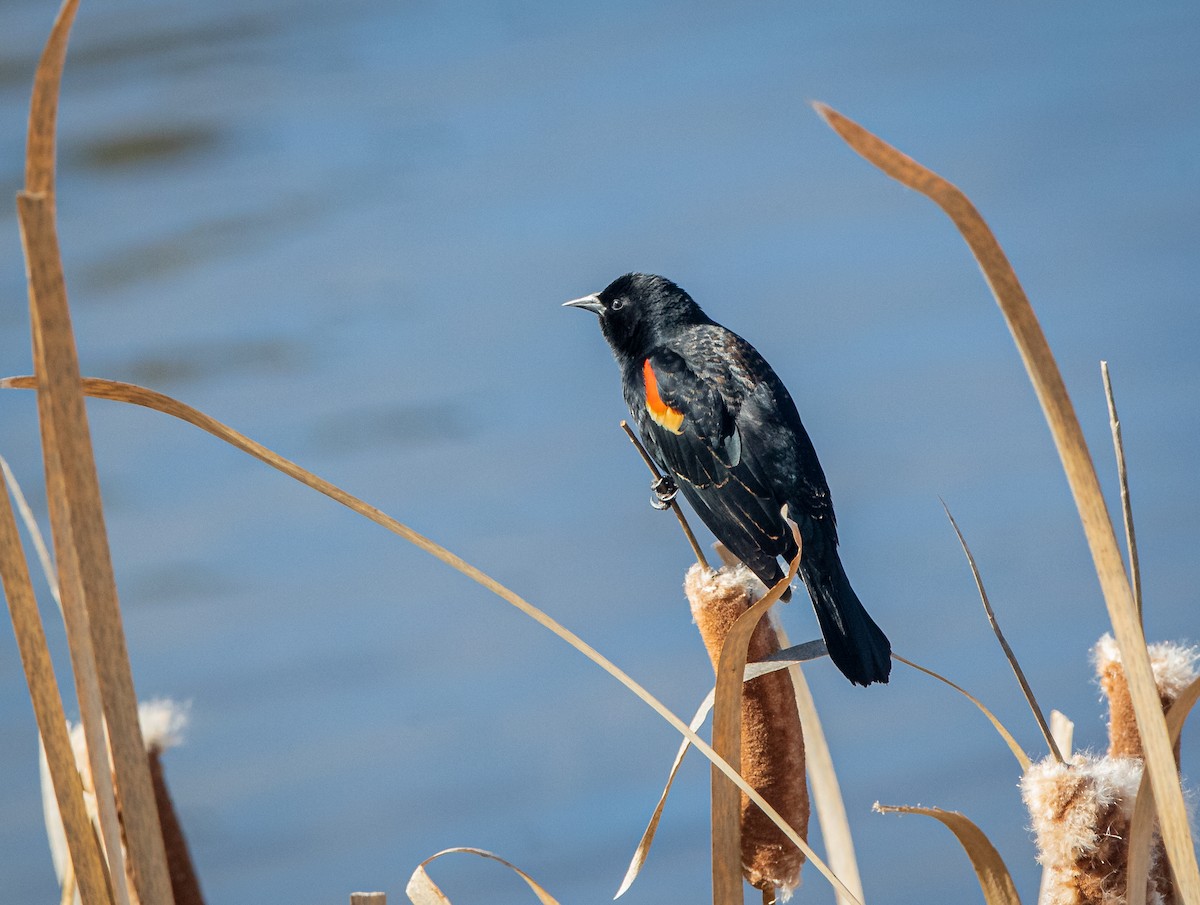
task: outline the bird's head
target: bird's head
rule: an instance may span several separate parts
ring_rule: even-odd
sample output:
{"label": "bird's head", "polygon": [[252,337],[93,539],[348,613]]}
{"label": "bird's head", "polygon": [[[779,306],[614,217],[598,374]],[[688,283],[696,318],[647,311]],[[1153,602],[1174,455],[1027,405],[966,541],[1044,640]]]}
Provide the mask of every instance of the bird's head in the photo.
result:
{"label": "bird's head", "polygon": [[616,279],[600,292],[563,303],[567,306],[585,309],[597,313],[604,336],[615,353],[642,357],[662,341],[674,328],[711,322],[690,296],[673,282],[661,276],[630,272]]}

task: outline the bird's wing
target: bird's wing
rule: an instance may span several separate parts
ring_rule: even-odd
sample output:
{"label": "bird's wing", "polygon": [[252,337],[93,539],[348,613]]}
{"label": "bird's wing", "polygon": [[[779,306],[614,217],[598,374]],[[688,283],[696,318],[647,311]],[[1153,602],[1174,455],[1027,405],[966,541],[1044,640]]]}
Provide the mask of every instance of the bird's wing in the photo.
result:
{"label": "bird's wing", "polygon": [[643,408],[637,417],[648,446],[660,463],[676,476],[684,493],[705,523],[728,548],[767,581],[779,571],[774,557],[795,552],[791,538],[779,510],[784,501],[773,492],[768,469],[755,460],[761,454],[744,438],[739,419],[722,398],[718,375],[699,376],[679,354],[661,348],[645,359],[642,370]]}
{"label": "bird's wing", "polygon": [[729,478],[729,470],[740,462],[742,455],[741,439],[733,416],[714,382],[702,378],[675,352],[660,348],[644,360],[641,371],[642,408],[639,419],[654,444],[662,453],[663,464],[698,488],[725,486]]}

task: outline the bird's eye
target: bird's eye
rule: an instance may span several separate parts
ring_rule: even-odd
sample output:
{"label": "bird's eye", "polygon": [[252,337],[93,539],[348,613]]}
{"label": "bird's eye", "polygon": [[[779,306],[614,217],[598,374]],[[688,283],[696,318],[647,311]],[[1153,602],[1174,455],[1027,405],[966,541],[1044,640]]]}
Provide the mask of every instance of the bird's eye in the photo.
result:
{"label": "bird's eye", "polygon": [[617,298],[612,302],[610,306],[611,310],[619,310],[624,307],[625,303],[624,298]]}

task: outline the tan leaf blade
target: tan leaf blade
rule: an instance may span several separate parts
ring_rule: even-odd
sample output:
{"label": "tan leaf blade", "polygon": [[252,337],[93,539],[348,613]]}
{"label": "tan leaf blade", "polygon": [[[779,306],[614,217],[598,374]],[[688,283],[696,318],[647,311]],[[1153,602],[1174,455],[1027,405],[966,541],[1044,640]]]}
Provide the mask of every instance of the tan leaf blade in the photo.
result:
{"label": "tan leaf blade", "polygon": [[[26,184],[17,201],[29,292],[34,363],[39,380],[38,404],[47,490],[68,639],[114,891],[118,905],[128,903],[122,847],[123,839],[140,902],[172,903],[172,892],[150,776],[137,719],[137,705],[114,582],[94,460],[79,381],[79,371],[56,228],[54,169],[59,91],[68,40],[78,0],[64,0],[35,71],[26,153]],[[120,790],[122,809],[118,826],[114,785]]]}
{"label": "tan leaf blade", "polygon": [[955,532],[966,557],[989,622],[998,641],[1021,688],[1023,694],[1047,743],[1050,753],[1057,762],[1062,763],[1063,758],[1055,739],[1014,653],[1007,641],[999,625],[989,599],[974,557],[956,521],[944,501],[942,501],[943,508]]}
{"label": "tan leaf blade", "polygon": [[[858,901],[774,808],[673,712],[626,673],[581,638],[517,594],[445,548],[383,512],[200,411],[168,396],[136,385],[96,378],[82,378],[82,389],[87,396],[143,406],[181,419],[219,438],[400,536],[487,589],[563,640],[612,676],[683,736],[758,805],[832,884],[854,902]],[[27,376],[0,378],[0,388],[36,389],[36,379]]]}
{"label": "tan leaf blade", "polygon": [[940,681],[959,692],[974,704],[986,717],[1001,736],[1020,765],[1023,772],[1028,770],[1031,762],[1028,756],[1021,748],[1011,734],[991,711],[973,695],[960,686],[934,671],[894,653],[892,658]]}
{"label": "tan leaf blade", "polygon": [[1009,326],[1048,423],[1074,497],[1125,668],[1160,819],[1165,846],[1177,883],[1177,894],[1187,905],[1200,905],[1200,874],[1184,801],[1140,623],[1114,531],[1083,434],[1061,376],[1038,320],[1004,252],[973,204],[958,188],[826,105],[817,104],[817,112],[857,152],[896,180],[928,196],[950,217],[970,247]]}
{"label": "tan leaf blade", "polygon": [[[620,887],[613,898],[618,899],[630,888],[640,872],[656,834],[667,798],[690,743],[686,738],[681,742],[669,773],[667,781],[645,830],[638,844],[628,869]],[[694,732],[698,731],[712,709],[715,698],[715,688],[707,694],[688,727]]]}
{"label": "tan leaf blade", "polygon": [[[839,889],[834,890],[838,905],[847,905],[854,900],[865,901],[850,827],[832,757],[812,695],[798,660],[809,659],[793,654],[788,667],[795,691],[797,708],[804,735],[809,788],[831,867],[852,894],[853,898],[844,897]],[[825,653],[823,640],[790,647],[786,634],[780,625],[776,630],[782,650],[780,656],[799,650],[809,650],[817,643]],[[751,678],[750,673],[757,663],[747,665],[747,679]]]}
{"label": "tan leaf blade", "polygon": [[58,806],[83,905],[102,905],[110,902],[106,872],[96,837],[84,805],[82,786],[68,734],[64,709],[8,493],[0,487],[0,578],[2,582],[52,780]]}
{"label": "tan leaf blade", "polygon": [[434,882],[429,876],[422,863],[415,869],[406,886],[406,893],[412,905],[451,905],[451,901]]}
{"label": "tan leaf blade", "polygon": [[[737,619],[724,640],[717,667],[713,724],[713,748],[736,772],[741,770],[741,737],[742,701],[748,644],[755,628],[771,606],[778,601],[797,574],[801,555],[799,551],[789,566],[788,573]],[[719,770],[713,769],[712,777],[713,902],[717,905],[741,905],[744,899],[742,891],[741,796],[738,787],[726,781]],[[798,530],[789,522],[799,547],[800,541]]]}
{"label": "tan leaf blade", "polygon": [[936,808],[904,806],[887,806],[876,803],[875,810],[881,813],[921,814],[937,819],[953,832],[969,856],[988,905],[1021,905],[1011,877],[1000,855],[985,834],[971,821],[960,813]]}
{"label": "tan leaf blade", "polygon": [[456,847],[441,851],[428,858],[417,867],[409,881],[405,891],[414,905],[450,905],[450,901],[427,874],[426,866],[447,854],[462,853],[470,854],[500,863],[516,873],[529,887],[543,905],[560,905],[557,901],[540,885],[522,870],[498,855],[482,849],[467,847]]}
{"label": "tan leaf blade", "polygon": [[[1139,786],[1129,829],[1128,894],[1128,905],[1145,905],[1153,827],[1154,797],[1145,771]],[[1173,746],[1178,742],[1184,723],[1200,696],[1200,677],[1185,688],[1172,705],[1166,716],[1169,737]]]}
{"label": "tan leaf blade", "polygon": [[[745,670],[745,681],[773,672],[799,666],[803,663],[829,655],[824,639],[815,640],[792,646],[788,646],[760,660],[749,662]],[[780,644],[788,643],[781,638]]]}

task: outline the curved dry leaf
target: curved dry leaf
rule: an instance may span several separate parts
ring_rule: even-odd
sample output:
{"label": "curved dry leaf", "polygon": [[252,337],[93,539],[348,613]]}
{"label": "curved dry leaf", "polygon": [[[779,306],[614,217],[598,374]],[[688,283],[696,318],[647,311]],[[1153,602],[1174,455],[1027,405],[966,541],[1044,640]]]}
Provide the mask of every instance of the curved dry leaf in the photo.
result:
{"label": "curved dry leaf", "polygon": [[922,666],[893,652],[894,659],[930,676],[944,683],[959,692],[974,704],[987,718],[1006,743],[1020,765],[1023,773],[1029,769],[1031,762],[1027,754],[1022,750],[1013,737],[993,713],[974,696],[963,688],[950,680],[932,670]]}
{"label": "curved dry leaf", "polygon": [[430,878],[423,865],[418,865],[408,882],[406,886],[406,894],[413,905],[452,905],[450,900]]}
{"label": "curved dry leaf", "polygon": [[1063,757],[1048,724],[1016,657],[1005,637],[999,625],[987,594],[974,557],[957,523],[943,499],[943,508],[955,532],[966,557],[990,625],[1020,686],[1027,703],[1031,710],[1046,742],[1051,755],[1057,763],[1063,763]]}
{"label": "curved dry leaf", "polygon": [[[691,743],[685,738],[680,744],[669,773],[667,781],[647,826],[639,842],[621,885],[613,898],[618,899],[632,886],[644,863],[654,839],[669,793],[687,750]],[[715,688],[708,693],[688,726],[695,733],[706,719],[713,706],[715,698]]]}
{"label": "curved dry leaf", "polygon": [[[1127,893],[1128,905],[1145,905],[1150,861],[1150,850],[1153,831],[1154,799],[1147,774],[1143,772],[1130,822]],[[1166,722],[1172,747],[1178,742],[1185,722],[1193,707],[1200,698],[1200,677],[1184,689],[1166,714]]]}
{"label": "curved dry leaf", "polygon": [[[805,854],[809,862],[853,902],[858,901],[799,835],[759,793],[676,715],[631,677],[582,639],[508,588],[440,545],[372,506],[198,410],[166,395],[136,385],[96,378],[81,378],[81,387],[85,395],[143,406],[181,419],[225,441],[398,535],[478,583],[569,644],[617,680],[682,735],[746,794]],[[0,388],[35,389],[37,383],[31,376],[0,378]]]}
{"label": "curved dry leaf", "polygon": [[545,889],[522,870],[498,855],[485,850],[468,847],[456,847],[441,851],[421,862],[415,870],[406,887],[406,893],[413,905],[450,905],[450,901],[431,879],[426,870],[426,866],[447,854],[460,853],[471,854],[500,863],[514,872],[527,884],[543,905],[560,905]]}
{"label": "curved dry leaf", "polygon": [[875,810],[881,813],[920,814],[936,818],[953,832],[969,857],[988,905],[1021,905],[1010,874],[1000,855],[985,834],[970,820],[960,813],[936,808],[905,806],[887,806],[875,803]]}
{"label": "curved dry leaf", "polygon": [[1200,874],[1180,782],[1161,709],[1138,614],[1114,530],[1078,419],[1047,341],[1016,274],[991,230],[964,192],[827,105],[816,104],[817,112],[855,151],[896,180],[930,198],[949,216],[970,248],[1006,320],[1045,415],[1074,498],[1125,667],[1136,718],[1146,755],[1146,767],[1157,801],[1164,843],[1177,882],[1176,893],[1188,905],[1200,905]]}

